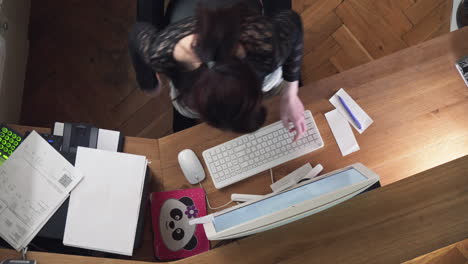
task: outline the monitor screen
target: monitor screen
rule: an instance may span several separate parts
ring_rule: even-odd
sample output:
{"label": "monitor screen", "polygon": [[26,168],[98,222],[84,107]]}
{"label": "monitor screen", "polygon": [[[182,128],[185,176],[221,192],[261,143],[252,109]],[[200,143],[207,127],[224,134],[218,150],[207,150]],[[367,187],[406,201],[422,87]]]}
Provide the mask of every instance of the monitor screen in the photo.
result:
{"label": "monitor screen", "polygon": [[301,186],[245,206],[239,208],[214,217],[213,223],[217,233],[227,229],[254,219],[271,214],[302,202],[337,190],[367,180],[367,178],[354,168],[351,168],[327,177]]}

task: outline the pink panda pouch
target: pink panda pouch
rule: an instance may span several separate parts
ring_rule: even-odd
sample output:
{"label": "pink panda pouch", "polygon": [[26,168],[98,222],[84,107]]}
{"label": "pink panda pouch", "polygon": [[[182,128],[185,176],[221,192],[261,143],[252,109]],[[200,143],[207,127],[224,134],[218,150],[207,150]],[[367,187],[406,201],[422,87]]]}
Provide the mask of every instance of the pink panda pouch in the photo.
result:
{"label": "pink panda pouch", "polygon": [[202,225],[189,225],[189,220],[204,216],[207,214],[204,190],[200,188],[189,189],[161,192],[155,192],[150,194],[152,223],[154,238],[154,252],[156,257],[161,260],[172,260],[184,258],[202,253],[209,250],[210,245],[205,233]]}

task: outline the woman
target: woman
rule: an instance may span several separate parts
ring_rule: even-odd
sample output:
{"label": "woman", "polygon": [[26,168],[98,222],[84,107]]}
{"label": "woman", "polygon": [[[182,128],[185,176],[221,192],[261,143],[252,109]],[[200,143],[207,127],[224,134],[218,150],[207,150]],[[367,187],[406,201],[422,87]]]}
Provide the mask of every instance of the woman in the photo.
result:
{"label": "woman", "polygon": [[[168,86],[176,113],[190,120],[200,119],[217,128],[245,133],[257,130],[265,122],[266,110],[262,105],[262,99],[272,95],[281,94],[280,117],[287,128],[290,122],[294,125],[291,131],[296,131],[295,141],[305,132],[304,107],[297,95],[303,49],[303,39],[302,24],[299,15],[290,10],[283,10],[271,16],[265,16],[257,10],[242,3],[227,7],[199,7],[195,16],[189,16],[171,24],[162,30],[158,30],[148,23],[136,23],[130,35],[130,51],[141,89],[157,95],[164,86]],[[156,73],[157,81],[155,87],[151,85],[139,74],[142,62],[148,66]]]}

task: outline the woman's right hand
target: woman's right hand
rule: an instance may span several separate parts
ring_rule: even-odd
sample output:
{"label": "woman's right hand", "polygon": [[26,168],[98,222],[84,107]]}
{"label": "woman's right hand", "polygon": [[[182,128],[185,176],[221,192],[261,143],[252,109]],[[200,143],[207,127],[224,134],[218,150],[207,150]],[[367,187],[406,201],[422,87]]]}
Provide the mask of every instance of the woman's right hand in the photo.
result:
{"label": "woman's right hand", "polygon": [[[300,138],[306,133],[307,127],[305,124],[304,111],[304,106],[302,102],[298,96],[298,81],[293,82],[285,82],[288,84],[285,88],[281,97],[280,104],[280,114],[284,127],[291,132],[295,131],[296,133],[293,142],[297,141]],[[289,128],[291,122],[294,128]]]}

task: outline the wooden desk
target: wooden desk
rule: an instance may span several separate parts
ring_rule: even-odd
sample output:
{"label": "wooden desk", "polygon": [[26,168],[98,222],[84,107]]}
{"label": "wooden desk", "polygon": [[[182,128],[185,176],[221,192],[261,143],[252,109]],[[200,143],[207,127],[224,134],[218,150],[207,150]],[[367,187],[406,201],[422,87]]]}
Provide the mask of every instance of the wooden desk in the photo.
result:
{"label": "wooden desk", "polygon": [[[462,240],[468,238],[468,156],[459,159],[356,197],[329,209],[290,224],[245,238],[230,244],[190,258],[174,262],[175,263],[253,263],[348,263],[400,263]],[[141,263],[136,261],[116,260],[43,253],[29,253],[30,257],[36,259],[41,264],[122,264]],[[0,258],[11,258],[20,256],[16,251],[0,249]]]}
{"label": "wooden desk", "polygon": [[[324,148],[272,169],[277,179],[308,162],[322,164],[326,172],[334,170],[356,162],[361,162],[381,176],[383,186],[468,154],[468,90],[454,66],[455,61],[464,55],[468,55],[468,27],[461,30],[401,51],[389,56],[301,88],[300,95],[307,109],[312,111],[325,144]],[[159,139],[164,189],[175,189],[191,187],[183,176],[176,159],[178,152],[185,148],[193,149],[201,159],[202,151],[237,136],[219,131],[202,124],[191,129]],[[323,114],[334,108],[327,100],[340,88],[344,88],[375,121],[361,136],[354,131],[361,150],[343,158]],[[217,191],[209,179],[203,182],[213,206],[223,204],[230,199],[230,193],[265,194],[271,191],[269,187],[271,181],[268,171]],[[268,103],[270,121],[278,121],[278,97]]]}
{"label": "wooden desk", "polygon": [[[468,236],[467,157],[406,179],[407,177],[464,156],[468,154],[468,91],[453,65],[458,58],[468,53],[468,28],[460,30],[302,88],[300,94],[308,109],[312,110],[326,146],[320,150],[273,169],[276,180],[307,162],[323,164],[326,172],[357,162],[362,162],[381,176],[382,184],[388,186],[361,196],[318,214],[288,225],[243,239],[237,242],[179,262],[184,263],[249,263],[282,262],[358,263],[366,262],[387,263],[401,262],[461,240]],[[229,133],[222,133],[203,124],[190,129],[158,140],[133,139],[136,145],[128,142],[125,150],[152,156],[153,190],[168,190],[192,187],[184,178],[177,164],[177,153],[186,147],[192,149],[201,157],[201,151],[237,136]],[[342,157],[323,115],[334,108],[328,102],[328,98],[341,87],[345,88],[376,122],[362,135],[356,135],[361,151]],[[230,193],[268,193],[270,181],[268,173],[264,173],[218,191],[214,187],[208,177],[204,184],[214,206],[228,201]],[[120,261],[37,253],[33,256],[45,263],[112,263],[127,263]],[[147,224],[144,247],[135,254],[143,259],[151,259],[151,233]],[[269,122],[276,121],[278,117],[277,98],[267,103],[270,109]],[[0,254],[15,254],[14,252],[2,250]]]}

